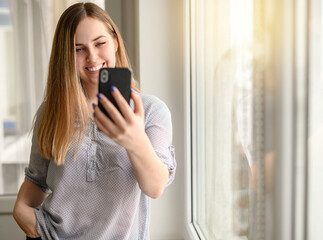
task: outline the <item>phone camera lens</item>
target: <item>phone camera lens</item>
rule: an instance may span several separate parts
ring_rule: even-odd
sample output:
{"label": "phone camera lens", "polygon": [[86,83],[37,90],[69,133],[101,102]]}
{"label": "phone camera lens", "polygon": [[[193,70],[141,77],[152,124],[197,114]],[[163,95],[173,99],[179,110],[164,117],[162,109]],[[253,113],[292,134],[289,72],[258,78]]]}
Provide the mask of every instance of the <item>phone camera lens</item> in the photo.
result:
{"label": "phone camera lens", "polygon": [[109,79],[108,75],[108,71],[107,70],[103,70],[101,74],[101,82],[104,83],[108,82],[108,77]]}

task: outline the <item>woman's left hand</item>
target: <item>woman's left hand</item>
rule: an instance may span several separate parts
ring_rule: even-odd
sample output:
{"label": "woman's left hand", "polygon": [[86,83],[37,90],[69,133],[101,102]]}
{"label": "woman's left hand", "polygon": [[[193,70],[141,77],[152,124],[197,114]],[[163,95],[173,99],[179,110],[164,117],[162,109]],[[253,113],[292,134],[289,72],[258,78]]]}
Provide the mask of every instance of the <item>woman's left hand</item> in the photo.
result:
{"label": "woman's left hand", "polygon": [[111,92],[120,110],[120,113],[118,110],[103,94],[100,94],[99,100],[111,118],[110,120],[97,106],[94,110],[95,121],[99,129],[114,141],[127,149],[127,151],[133,152],[140,147],[141,142],[147,140],[147,136],[145,132],[144,125],[144,110],[142,102],[140,96],[132,91],[131,93],[131,97],[134,103],[134,112],[116,87],[112,87],[115,88]]}

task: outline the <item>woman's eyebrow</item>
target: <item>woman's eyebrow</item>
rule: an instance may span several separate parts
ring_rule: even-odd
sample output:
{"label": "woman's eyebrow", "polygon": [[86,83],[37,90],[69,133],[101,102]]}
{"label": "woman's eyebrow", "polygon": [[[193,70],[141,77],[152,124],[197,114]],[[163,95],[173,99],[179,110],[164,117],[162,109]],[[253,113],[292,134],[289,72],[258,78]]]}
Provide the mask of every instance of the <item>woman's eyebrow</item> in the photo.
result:
{"label": "woman's eyebrow", "polygon": [[[92,42],[93,42],[103,37],[107,37],[103,35],[101,35],[92,40]],[[80,46],[85,44],[79,43],[74,44],[77,46]]]}
{"label": "woman's eyebrow", "polygon": [[103,35],[101,35],[92,40],[92,42],[97,40],[103,37],[107,37]]}

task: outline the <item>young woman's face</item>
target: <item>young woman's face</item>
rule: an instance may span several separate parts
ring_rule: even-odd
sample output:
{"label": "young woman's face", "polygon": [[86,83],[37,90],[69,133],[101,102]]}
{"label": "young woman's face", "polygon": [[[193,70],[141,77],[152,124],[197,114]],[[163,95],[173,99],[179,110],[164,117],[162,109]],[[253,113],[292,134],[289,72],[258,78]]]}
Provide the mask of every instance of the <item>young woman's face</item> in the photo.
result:
{"label": "young woman's face", "polygon": [[114,68],[116,63],[116,59],[115,54],[118,47],[117,40],[111,36],[103,22],[93,18],[87,17],[78,24],[75,34],[76,52],[76,60],[78,72],[79,75],[85,85],[98,84],[99,70],[103,67],[107,67]]}

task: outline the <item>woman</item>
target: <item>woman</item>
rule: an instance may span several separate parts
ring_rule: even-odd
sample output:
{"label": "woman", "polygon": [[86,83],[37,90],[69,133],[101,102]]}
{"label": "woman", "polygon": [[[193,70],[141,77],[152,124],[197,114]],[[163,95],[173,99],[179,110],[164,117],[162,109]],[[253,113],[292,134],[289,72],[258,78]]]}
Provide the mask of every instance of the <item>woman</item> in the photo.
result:
{"label": "woman", "polygon": [[[172,144],[172,129],[170,113],[166,105],[156,97],[138,93],[134,79],[132,83],[131,106],[124,100],[117,88],[112,87],[111,91],[121,112],[119,112],[105,96],[98,93],[98,74],[101,67],[130,67],[122,39],[117,28],[106,12],[94,4],[88,3],[78,3],[68,8],[62,15],[57,25],[51,54],[46,92],[44,100],[36,115],[35,120],[30,162],[26,170],[26,178],[19,191],[14,210],[14,217],[16,221],[29,238],[54,239],[149,239],[150,198],[158,198],[163,192],[164,188],[173,181],[176,165]],[[97,106],[99,100],[110,115],[111,120],[103,114]]]}

